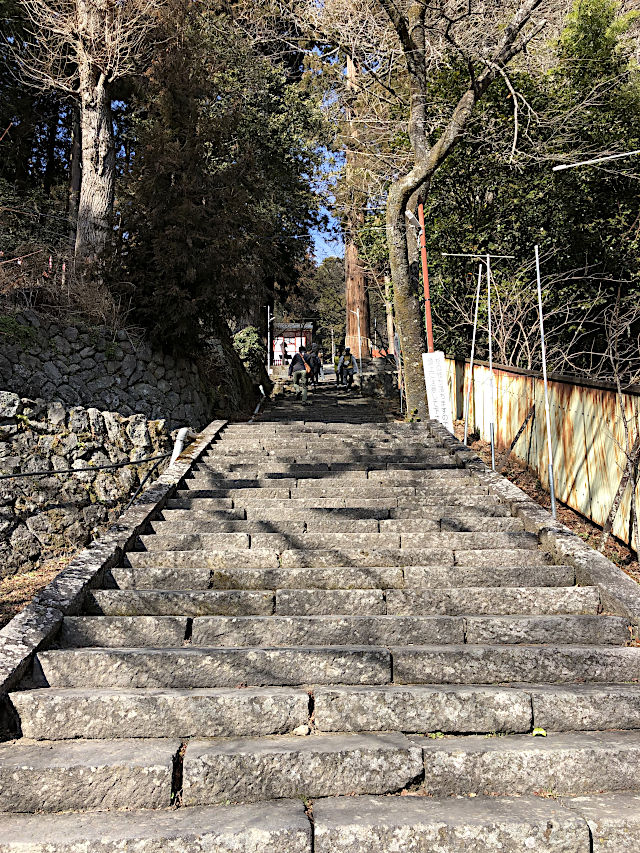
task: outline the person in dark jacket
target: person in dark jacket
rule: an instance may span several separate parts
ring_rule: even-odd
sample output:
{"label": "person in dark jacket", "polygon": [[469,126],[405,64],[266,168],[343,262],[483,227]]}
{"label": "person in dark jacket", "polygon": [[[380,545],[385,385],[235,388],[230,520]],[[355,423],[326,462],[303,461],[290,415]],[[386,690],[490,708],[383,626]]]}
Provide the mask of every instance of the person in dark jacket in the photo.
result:
{"label": "person in dark jacket", "polygon": [[289,376],[293,378],[296,397],[301,396],[303,405],[307,405],[308,383],[308,376],[307,365],[309,364],[306,357],[306,348],[301,346],[293,358],[289,367]]}

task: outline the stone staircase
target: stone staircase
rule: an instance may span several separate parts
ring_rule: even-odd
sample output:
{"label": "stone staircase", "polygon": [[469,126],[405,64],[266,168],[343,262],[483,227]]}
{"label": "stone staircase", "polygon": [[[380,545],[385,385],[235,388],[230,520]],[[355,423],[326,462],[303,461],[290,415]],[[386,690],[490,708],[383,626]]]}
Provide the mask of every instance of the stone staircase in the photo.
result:
{"label": "stone staircase", "polygon": [[477,471],[467,469],[422,425],[387,424],[373,405],[330,389],[319,392],[309,410],[290,402],[270,411],[260,423],[230,425],[121,566],[112,569],[109,584],[89,595],[83,615],[65,618],[56,647],[38,653],[33,675],[11,696],[22,737],[0,747],[0,853],[152,853],[156,851],[322,853],[627,852],[640,844],[640,648],[632,646],[628,619],[603,613],[597,587],[576,587],[574,568],[555,564]]}

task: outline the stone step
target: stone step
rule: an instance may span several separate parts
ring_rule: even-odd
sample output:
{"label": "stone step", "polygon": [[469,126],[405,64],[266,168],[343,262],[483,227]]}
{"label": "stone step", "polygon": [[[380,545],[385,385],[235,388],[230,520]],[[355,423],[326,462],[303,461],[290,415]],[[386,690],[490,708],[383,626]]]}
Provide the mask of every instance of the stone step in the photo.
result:
{"label": "stone step", "polygon": [[[198,591],[161,589],[141,590],[97,590],[90,593],[85,604],[85,611],[91,615],[118,616],[142,616],[146,615],[161,616],[182,615],[188,617],[211,615],[233,616],[266,615],[273,614],[275,607],[275,594],[273,590],[261,591],[239,590],[204,590]],[[379,595],[382,601],[382,591]]]}
{"label": "stone step", "polygon": [[511,795],[541,793],[554,796],[560,795],[638,790],[640,786],[637,771],[640,758],[640,732],[597,732],[593,733],[564,733],[535,738],[525,735],[515,735],[497,738],[471,736],[438,739],[414,738],[423,748],[425,768],[424,790],[429,796],[476,795]]}
{"label": "stone step", "polygon": [[396,850],[405,853],[522,853],[531,849],[539,853],[592,853],[589,827],[577,810],[565,808],[554,800],[531,797],[514,798],[438,799],[412,796],[394,797],[361,796],[323,799],[314,803],[314,853],[389,853]]}
{"label": "stone step", "polygon": [[[281,521],[277,520],[265,522],[252,520],[222,521],[215,521],[199,518],[193,519],[193,513],[186,512],[184,519],[173,520],[169,515],[168,520],[151,522],[150,527],[154,533],[164,536],[189,533],[202,534],[225,532],[237,532],[257,535],[263,533],[277,533],[289,536],[301,536],[304,532],[317,533],[325,531],[335,531],[336,519],[301,521]],[[368,533],[379,533],[378,519],[350,519],[348,526],[356,534]],[[439,524],[435,522],[425,521],[426,529],[439,530]],[[170,511],[180,513],[181,510]]]}
{"label": "stone step", "polygon": [[79,853],[86,850],[95,853],[122,853],[126,850],[138,853],[159,853],[163,851],[188,851],[194,853],[251,853],[255,851],[278,851],[282,853],[312,853],[312,827],[304,812],[304,804],[298,800],[280,800],[275,802],[228,806],[187,808],[150,811],[131,811],[91,815],[73,814],[26,816],[0,815],[0,853]]}
{"label": "stone step", "polygon": [[465,616],[465,640],[467,644],[489,645],[528,644],[560,644],[584,646],[591,644],[598,646],[609,645],[628,645],[632,638],[630,620],[622,617],[582,615],[520,616]]}
{"label": "stone step", "polygon": [[244,548],[235,551],[227,549],[200,551],[168,551],[128,552],[125,556],[125,560],[128,566],[139,569],[144,569],[157,567],[170,568],[200,568],[204,567],[225,569],[229,567],[246,568],[274,568],[279,566],[279,559],[277,551]]}
{"label": "stone step", "polygon": [[[418,517],[453,507],[458,511],[462,508],[489,514],[496,514],[495,509],[504,510],[504,515],[510,515],[508,508],[503,506],[492,496],[467,494],[463,491],[442,495],[389,498],[380,497],[351,499],[342,497],[277,499],[265,497],[252,499],[240,498],[212,498],[205,495],[200,497],[197,491],[179,493],[184,497],[170,499],[167,503],[167,509],[185,509],[213,511],[230,508],[245,509],[247,518],[256,518],[255,510],[263,511],[269,510],[268,518],[276,517],[294,520],[300,517],[292,514],[295,510],[302,510],[305,518],[308,512],[322,510],[347,510],[346,517],[350,515],[357,518],[374,517],[363,510],[385,510],[384,518],[409,518]],[[396,510],[408,512],[397,515]]]}
{"label": "stone step", "polygon": [[317,687],[314,691],[314,720],[317,730],[328,732],[391,731],[425,734],[425,732],[456,733],[531,732],[533,725],[531,694],[526,689],[504,687],[435,685],[427,687],[389,685],[378,687],[355,687],[337,686]]}
{"label": "stone step", "polygon": [[509,646],[453,645],[448,647],[436,646],[423,647],[411,646],[393,648],[393,681],[400,684],[454,684],[545,683],[566,684],[587,682],[598,683],[636,683],[640,681],[640,648],[585,647],[568,645],[538,646]]}
{"label": "stone step", "polygon": [[447,566],[415,567],[385,566],[373,567],[314,567],[263,569],[191,567],[122,567],[111,569],[110,581],[121,590],[170,590],[174,591],[237,590],[313,589],[338,590],[378,589],[386,590],[397,589],[465,588],[480,587],[487,583],[494,587],[511,587],[525,580],[533,587],[572,587],[575,581],[575,568],[568,566],[540,565],[527,566],[524,570],[522,565],[492,567],[482,565],[462,567]]}
{"label": "stone step", "polygon": [[[276,605],[275,612],[280,615],[291,616],[322,616],[337,615],[370,616],[386,614],[386,596],[382,589],[277,589],[276,594]],[[416,616],[425,615],[416,612]]]}
{"label": "stone step", "polygon": [[[518,614],[524,615],[597,614],[600,607],[600,596],[597,587],[470,587],[466,588],[386,590],[386,613],[413,616],[435,613],[451,615],[473,614],[478,615],[495,615]],[[282,594],[280,590],[277,612],[282,612]]]}
{"label": "stone step", "polygon": [[[422,645],[431,645],[464,642],[464,624],[462,618],[444,616],[418,617],[370,616],[278,616],[256,617],[213,617],[197,617],[193,622],[192,645],[197,646],[229,646],[235,648],[269,646],[331,646],[358,645],[389,646],[410,641]],[[108,629],[97,633],[102,636],[108,633]],[[86,617],[94,620],[101,617]]]}
{"label": "stone step", "polygon": [[[414,509],[346,507],[332,508],[287,508],[286,518],[291,521],[298,520],[309,522],[315,520],[332,520],[336,522],[361,519],[438,520],[448,518],[478,519],[479,524],[488,519],[509,516],[508,507],[497,503],[494,498],[488,498],[486,503],[477,506],[429,505]],[[246,518],[250,520],[260,520],[269,521],[275,517],[280,517],[279,513],[272,508],[252,507],[246,507]],[[192,512],[199,518],[214,517],[215,511],[209,513],[205,510],[181,510],[181,512]],[[237,512],[245,512],[239,508]]]}
{"label": "stone step", "polygon": [[29,812],[86,811],[131,808],[161,808],[170,806],[173,762],[180,746],[179,740],[163,739],[159,740],[69,741],[44,741],[30,742],[23,740],[0,744],[0,812]]}
{"label": "stone step", "polygon": [[407,786],[422,774],[422,756],[420,747],[401,734],[331,734],[306,737],[236,738],[226,741],[189,741],[184,758],[183,783],[183,802],[187,805],[240,801],[249,802],[292,797],[307,798],[366,793],[379,794],[394,792]]}
{"label": "stone step", "polygon": [[496,686],[462,686],[456,685],[357,687],[334,686],[318,687],[314,689],[314,721],[318,731],[402,731],[406,733],[498,733],[531,732],[535,726],[550,731],[589,731],[615,729],[640,729],[640,685],[521,685],[516,687]]}
{"label": "stone step", "polygon": [[193,487],[197,481],[205,481],[211,484],[208,488],[241,491],[245,489],[255,490],[270,489],[291,489],[297,487],[298,479],[293,477],[271,478],[249,478],[241,479],[235,478],[231,475],[217,473],[208,469],[196,469],[193,476],[184,481],[187,488]]}
{"label": "stone step", "polygon": [[[517,549],[449,550],[448,537],[442,537],[445,541],[441,547],[425,548],[380,548],[375,551],[367,549],[302,550],[290,549],[280,552],[280,563],[283,568],[337,566],[369,567],[384,566],[421,567],[432,565],[447,566],[519,565],[525,570],[530,566],[544,565],[550,558],[543,552],[527,549]],[[209,552],[213,563],[216,559],[216,552]],[[259,551],[247,550],[245,554],[260,553]],[[139,556],[153,558],[153,554],[144,554]],[[162,556],[163,563],[171,557]],[[262,565],[254,560],[254,566]],[[198,562],[197,557],[184,559],[193,559]]]}
{"label": "stone step", "polygon": [[375,532],[371,533],[359,533],[354,531],[347,533],[324,532],[318,533],[311,532],[298,535],[266,532],[257,532],[250,535],[242,533],[193,533],[139,536],[142,549],[149,552],[166,551],[208,551],[218,549],[248,548],[251,543],[251,550],[274,551],[284,551],[292,548],[301,549],[364,548],[370,549],[389,548],[399,549],[401,545],[400,535]]}
{"label": "stone step", "polygon": [[147,688],[167,687],[178,688],[257,686],[279,686],[334,683],[377,684],[389,683],[391,676],[390,653],[385,649],[371,646],[363,647],[350,646],[344,647],[252,648],[243,649],[188,647],[177,649],[110,649],[90,648],[38,652],[37,661],[42,673],[43,683],[52,687]]}
{"label": "stone step", "polygon": [[304,690],[272,687],[266,688],[156,689],[91,689],[47,688],[12,693],[10,698],[19,717],[23,737],[37,740],[137,738],[164,738],[259,736],[289,733],[300,726],[309,724],[309,694]]}
{"label": "stone step", "polygon": [[[304,481],[297,481],[299,485],[285,486],[283,480],[269,481],[269,485],[260,487],[246,486],[240,488],[228,486],[216,479],[199,475],[193,479],[185,481],[186,488],[179,490],[178,497],[187,498],[196,493],[198,497],[208,497],[212,498],[229,497],[242,501],[265,498],[280,499],[284,500],[301,498],[308,499],[319,497],[343,497],[370,498],[418,496],[438,496],[455,495],[461,491],[459,483],[444,483],[438,480],[426,481],[419,485],[384,485],[363,480],[354,480],[352,486],[343,482],[320,485],[303,485]],[[465,482],[464,491],[466,495],[488,495],[488,487]]]}
{"label": "stone step", "polygon": [[186,636],[188,620],[185,616],[174,616],[129,615],[125,616],[68,616],[64,618],[57,644],[63,648],[87,646],[114,647],[128,646],[133,647],[182,647]]}
{"label": "stone step", "polygon": [[528,562],[526,567],[511,555],[510,563],[492,565],[477,559],[475,564],[450,566],[408,566],[404,568],[404,588],[409,589],[488,587],[514,587],[525,582],[530,587],[572,587],[575,582],[575,569],[570,566],[560,566],[541,563],[533,564]]}
{"label": "stone step", "polygon": [[403,519],[384,519],[379,521],[379,528],[380,532],[398,533],[405,537],[409,535],[420,535],[435,530],[428,525],[433,524],[438,525],[435,529],[444,532],[473,532],[489,534],[498,533],[518,533],[524,531],[524,523],[520,518],[467,515],[463,512],[445,515],[438,513],[439,518],[433,521],[425,518]]}
{"label": "stone step", "polygon": [[606,730],[615,729],[640,729],[640,685],[607,684],[599,685],[579,684],[581,685],[536,685],[528,688],[532,698],[534,725],[549,731],[561,732]]}
{"label": "stone step", "polygon": [[[421,548],[354,548],[312,549],[279,548],[271,550],[258,548],[207,550],[164,550],[140,552],[129,552],[124,556],[129,567],[139,569],[162,568],[201,568],[235,570],[242,568],[314,568],[347,566],[356,567],[375,567],[390,566],[409,567],[448,566],[472,567],[509,565],[522,567],[524,576],[526,568],[546,564],[550,558],[545,552],[524,548],[514,548],[470,550],[461,548],[451,551],[449,537],[444,536],[441,547]],[[451,536],[474,536],[478,534],[451,534]]]}
{"label": "stone step", "polygon": [[143,551],[171,551],[175,550],[186,551],[199,549],[214,550],[222,550],[249,549],[251,540],[248,533],[238,532],[205,532],[201,533],[183,533],[164,535],[153,534],[139,536],[136,542],[136,549]]}

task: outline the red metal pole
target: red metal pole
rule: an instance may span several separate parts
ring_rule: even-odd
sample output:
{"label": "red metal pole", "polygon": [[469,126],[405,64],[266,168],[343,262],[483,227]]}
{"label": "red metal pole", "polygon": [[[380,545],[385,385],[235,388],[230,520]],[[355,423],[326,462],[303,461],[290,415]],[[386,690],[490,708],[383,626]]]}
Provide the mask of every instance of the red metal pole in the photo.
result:
{"label": "red metal pole", "polygon": [[426,329],[428,352],[434,352],[434,347],[431,308],[429,281],[425,226],[424,215],[424,207],[422,203],[418,205],[418,218],[421,229],[420,240],[424,288]]}

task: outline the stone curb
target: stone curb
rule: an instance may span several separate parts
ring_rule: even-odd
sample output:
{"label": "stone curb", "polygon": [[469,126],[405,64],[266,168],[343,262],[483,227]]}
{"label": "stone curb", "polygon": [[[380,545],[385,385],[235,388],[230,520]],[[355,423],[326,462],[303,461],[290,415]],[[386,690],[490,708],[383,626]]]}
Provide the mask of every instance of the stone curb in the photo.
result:
{"label": "stone curb", "polygon": [[79,613],[86,593],[101,582],[106,571],[117,565],[151,518],[175,493],[178,487],[193,465],[207,449],[227,422],[220,419],[207,426],[183,452],[173,466],[165,471],[109,529],[102,538],[93,542],[73,559],[69,566],[64,570],[0,631],[0,740],[2,736],[4,710],[6,705],[6,693],[15,688],[28,669],[34,653],[53,639],[62,622],[64,615]]}
{"label": "stone curb", "polygon": [[598,587],[605,612],[627,617],[634,623],[637,637],[640,620],[640,586],[603,555],[586,544],[566,526],[554,520],[551,514],[510,481],[490,469],[475,452],[469,449],[438,422],[430,421],[429,426],[431,431],[465,468],[476,471],[498,499],[509,506],[516,517],[522,519],[526,531],[537,534],[542,548],[553,556],[558,562],[575,568],[577,584]]}

